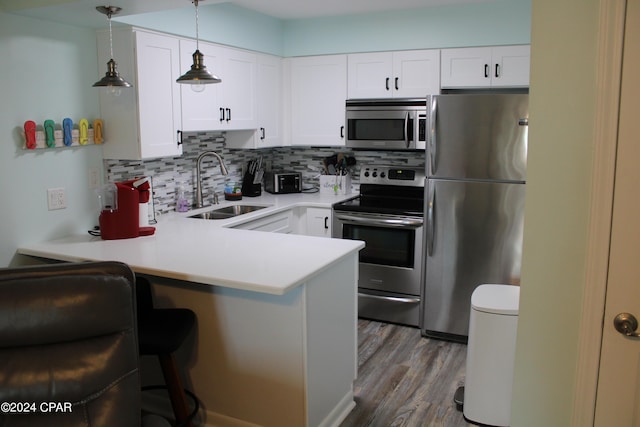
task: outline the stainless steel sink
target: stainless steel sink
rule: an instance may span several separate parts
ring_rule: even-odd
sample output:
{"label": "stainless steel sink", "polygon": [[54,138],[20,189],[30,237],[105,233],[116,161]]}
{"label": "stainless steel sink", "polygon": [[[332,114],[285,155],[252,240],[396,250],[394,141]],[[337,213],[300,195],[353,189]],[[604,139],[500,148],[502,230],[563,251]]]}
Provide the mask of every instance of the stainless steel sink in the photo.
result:
{"label": "stainless steel sink", "polygon": [[242,205],[231,205],[207,211],[197,214],[188,217],[191,218],[206,219],[210,220],[219,219],[226,219],[234,217],[240,215],[253,212],[262,209],[266,208],[268,206]]}

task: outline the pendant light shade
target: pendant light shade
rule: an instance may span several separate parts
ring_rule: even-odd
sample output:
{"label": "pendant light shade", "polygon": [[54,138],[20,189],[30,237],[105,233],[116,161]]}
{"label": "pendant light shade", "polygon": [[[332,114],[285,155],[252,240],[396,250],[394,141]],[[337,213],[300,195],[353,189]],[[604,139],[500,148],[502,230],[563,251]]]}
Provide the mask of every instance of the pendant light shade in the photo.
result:
{"label": "pendant light shade", "polygon": [[102,79],[92,85],[95,87],[108,87],[112,88],[131,87],[131,84],[122,78],[117,71],[117,65],[113,57],[113,45],[111,21],[111,16],[121,11],[121,7],[111,6],[98,6],[95,10],[108,16],[109,28],[109,38],[111,59],[107,63],[107,71]]}
{"label": "pendant light shade", "polygon": [[190,69],[176,80],[178,83],[196,85],[201,85],[208,84],[219,83],[223,80],[209,72],[203,62],[204,55],[199,50],[199,39],[198,16],[198,0],[193,0],[193,4],[195,5],[196,13],[196,50],[193,54],[193,63]]}

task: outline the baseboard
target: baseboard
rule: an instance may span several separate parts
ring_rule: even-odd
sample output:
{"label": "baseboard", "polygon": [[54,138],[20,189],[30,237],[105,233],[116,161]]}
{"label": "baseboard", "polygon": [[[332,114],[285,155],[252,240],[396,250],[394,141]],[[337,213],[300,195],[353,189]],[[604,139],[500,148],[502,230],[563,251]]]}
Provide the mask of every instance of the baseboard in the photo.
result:
{"label": "baseboard", "polygon": [[349,390],[347,393],[327,416],[323,420],[318,427],[339,427],[356,405],[354,400],[353,391]]}
{"label": "baseboard", "polygon": [[[261,427],[260,425],[237,419],[205,409],[201,407],[194,420],[195,424],[201,427]],[[168,396],[164,396],[159,392],[149,391],[143,393],[142,402],[142,410],[149,413],[155,414],[173,420],[174,418],[170,401]],[[353,391],[349,390],[338,403],[334,408],[317,427],[339,427],[356,405],[354,400]]]}

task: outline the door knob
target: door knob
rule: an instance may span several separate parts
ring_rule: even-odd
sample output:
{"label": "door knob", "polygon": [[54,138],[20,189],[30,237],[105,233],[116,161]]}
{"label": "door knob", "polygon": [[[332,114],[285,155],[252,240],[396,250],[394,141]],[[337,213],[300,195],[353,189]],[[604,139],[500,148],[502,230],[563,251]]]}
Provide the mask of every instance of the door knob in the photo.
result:
{"label": "door knob", "polygon": [[638,327],[638,322],[635,316],[629,313],[619,313],[614,319],[614,326],[617,331],[626,336],[631,337],[640,337],[640,333],[637,333],[636,331]]}

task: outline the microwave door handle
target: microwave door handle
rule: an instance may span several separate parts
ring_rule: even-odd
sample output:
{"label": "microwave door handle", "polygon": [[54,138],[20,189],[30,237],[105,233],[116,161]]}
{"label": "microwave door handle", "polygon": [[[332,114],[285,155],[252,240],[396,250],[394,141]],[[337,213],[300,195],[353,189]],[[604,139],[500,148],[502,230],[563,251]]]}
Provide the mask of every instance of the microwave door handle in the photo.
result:
{"label": "microwave door handle", "polygon": [[437,97],[431,97],[431,103],[429,111],[429,142],[428,146],[429,148],[429,152],[430,170],[429,175],[433,175],[436,169],[436,165],[435,163],[437,152],[436,127],[437,111]]}
{"label": "microwave door handle", "polygon": [[427,250],[428,256],[432,256],[433,252],[435,223],[434,225],[435,194],[435,187],[433,183],[428,179],[427,186],[427,218],[426,216],[427,226],[426,228],[427,232]]}
{"label": "microwave door handle", "polygon": [[409,131],[409,124],[410,112],[407,112],[405,116],[405,121],[404,125],[405,133],[405,140],[406,148],[408,149],[410,148]]}

